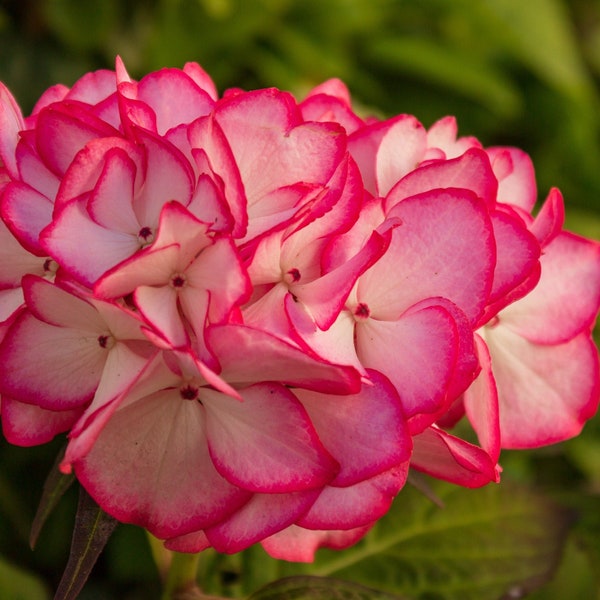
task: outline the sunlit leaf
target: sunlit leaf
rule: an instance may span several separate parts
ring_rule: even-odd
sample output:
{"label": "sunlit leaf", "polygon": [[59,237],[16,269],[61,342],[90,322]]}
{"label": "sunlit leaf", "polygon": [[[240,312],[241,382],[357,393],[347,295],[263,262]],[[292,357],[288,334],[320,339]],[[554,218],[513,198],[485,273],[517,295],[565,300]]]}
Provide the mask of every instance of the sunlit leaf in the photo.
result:
{"label": "sunlit leaf", "polygon": [[445,508],[440,508],[414,488],[407,487],[401,492],[389,514],[379,521],[366,538],[353,547],[342,551],[319,550],[314,565],[305,565],[272,561],[256,547],[245,554],[240,576],[244,581],[243,589],[248,593],[275,578],[300,574],[309,574],[351,581],[390,593],[403,594],[411,598],[435,598],[439,600],[497,600],[507,594],[516,599],[539,587],[550,578],[556,568],[570,521],[570,513],[530,490],[504,483],[475,491],[432,482],[432,490],[443,502]]}
{"label": "sunlit leaf", "polygon": [[103,511],[87,493],[82,486],[81,487],[69,559],[64,573],[55,596],[55,600],[75,600],[87,580],[96,561],[114,530],[117,524],[116,520]]}

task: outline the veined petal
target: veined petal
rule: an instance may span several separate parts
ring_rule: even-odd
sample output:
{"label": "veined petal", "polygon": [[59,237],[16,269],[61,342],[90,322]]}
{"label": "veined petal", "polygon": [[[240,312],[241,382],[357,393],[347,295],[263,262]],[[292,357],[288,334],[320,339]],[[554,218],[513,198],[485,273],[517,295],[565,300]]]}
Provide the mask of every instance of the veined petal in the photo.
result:
{"label": "veined petal", "polygon": [[66,410],[80,407],[90,400],[98,384],[106,359],[106,349],[102,348],[98,340],[98,334],[73,328],[56,327],[38,320],[30,312],[23,312],[12,325],[0,346],[0,362],[3,366],[3,376],[0,382],[0,392],[21,401],[35,404],[43,408],[55,410]]}
{"label": "veined petal", "polygon": [[296,522],[298,526],[314,530],[349,530],[368,525],[380,518],[388,511],[394,499],[405,483],[409,468],[408,462],[379,474],[369,479],[364,480],[347,487],[326,486],[307,513]]}
{"label": "veined petal", "polygon": [[501,447],[498,396],[489,351],[484,341],[479,335],[475,335],[475,339],[481,368],[481,372],[463,396],[465,410],[470,422],[477,434],[480,445],[487,453],[493,461],[498,461]]}
{"label": "veined petal", "polygon": [[169,538],[199,530],[221,521],[249,500],[250,494],[229,483],[217,473],[210,458],[204,430],[204,412],[198,402],[182,399],[176,389],[162,391],[123,406],[113,414],[100,433],[89,454],[74,464],[75,473],[82,484],[101,507],[120,521],[135,524],[146,528],[157,537]]}
{"label": "veined petal", "polygon": [[499,468],[486,452],[480,448],[448,433],[432,425],[413,438],[414,448],[411,460],[411,466],[437,478],[470,488],[476,488],[499,480]]}
{"label": "veined petal", "polygon": [[536,287],[524,297],[504,309],[499,316],[502,323],[515,332],[533,342],[544,344],[553,344],[565,342],[594,324],[600,304],[600,244],[564,231],[552,240],[543,250],[543,254],[540,260],[542,269],[540,279]]}
{"label": "veined petal", "polygon": [[467,190],[447,189],[428,192],[402,201],[391,210],[388,216],[400,219],[402,224],[393,231],[391,243],[385,255],[360,277],[358,284],[358,300],[367,304],[373,317],[386,319],[395,318],[413,304],[426,298],[440,296],[449,299],[465,313],[472,324],[477,320],[487,300],[492,281],[493,270],[496,257],[491,223],[484,203]]}
{"label": "veined petal", "polygon": [[353,368],[330,363],[318,357],[307,354],[306,350],[302,350],[273,335],[259,329],[231,323],[226,325],[214,325],[206,328],[206,338],[208,346],[213,352],[222,366],[221,377],[231,383],[248,384],[258,381],[279,381],[287,385],[306,388],[328,393],[353,393],[360,388],[360,374]]}
{"label": "veined petal", "polygon": [[136,236],[107,229],[92,221],[81,201],[73,201],[64,207],[56,216],[53,222],[45,228],[40,237],[42,247],[76,278],[90,287],[107,271],[136,252],[141,246]]}
{"label": "veined petal", "polygon": [[341,470],[331,484],[338,487],[351,485],[374,476],[409,459],[412,445],[402,410],[400,399],[395,389],[385,377],[376,371],[368,371],[370,384],[364,384],[358,394],[336,397],[301,389],[293,390],[307,411],[320,439],[326,448],[341,465]]}
{"label": "veined petal", "polygon": [[592,417],[597,408],[600,389],[597,351],[588,331],[583,331],[568,342],[554,345],[543,345],[531,343],[506,327],[500,325],[485,332],[485,340],[490,351],[500,406],[500,425],[502,446],[506,448],[523,448],[538,447],[567,439],[578,434],[586,420]]}
{"label": "veined petal", "polygon": [[380,321],[370,318],[356,324],[356,336],[357,354],[366,367],[380,371],[391,381],[400,396],[402,407],[411,428],[411,433],[416,433],[435,420],[435,416],[448,400],[447,391],[457,359],[458,335],[455,322],[448,311],[441,306],[427,305],[422,309],[418,304],[396,321]]}
{"label": "veined petal", "polygon": [[240,390],[243,402],[207,389],[201,390],[201,398],[206,410],[206,434],[212,458],[218,471],[229,481],[240,487],[255,492],[282,493],[318,488],[335,478],[339,465],[326,451],[319,440],[306,413],[294,395],[283,386],[263,383]]}
{"label": "veined petal", "polygon": [[17,181],[8,184],[4,190],[1,201],[2,218],[4,222],[27,250],[38,255],[46,253],[41,249],[39,242],[40,231],[52,221],[53,204],[50,200],[29,186],[21,182]]}
{"label": "veined petal", "polygon": [[441,161],[435,161],[412,170],[396,183],[385,198],[384,208],[387,213],[397,204],[406,198],[436,189],[447,188],[460,188],[472,191],[490,207],[494,206],[498,187],[498,184],[491,167],[490,161],[486,153],[482,149],[472,148],[457,158]]}
{"label": "veined petal", "polygon": [[25,129],[25,125],[21,111],[16,101],[6,86],[0,83],[0,161],[4,164],[12,179],[19,179],[19,174],[16,163],[15,152],[19,138],[19,132]]}
{"label": "veined petal", "polygon": [[532,210],[537,199],[537,189],[533,165],[529,156],[522,150],[512,147],[494,147],[485,149],[490,158],[494,172],[499,182],[498,193],[498,201],[504,203],[519,207],[528,212]]}
{"label": "veined petal", "polygon": [[[232,553],[239,552],[275,533],[290,526],[303,514],[308,510],[319,494],[319,489],[299,492],[280,494],[254,494],[250,501],[223,522],[205,530],[205,534],[212,547],[219,552]],[[173,543],[170,539],[169,548],[173,548]]]}
{"label": "veined petal", "polygon": [[176,348],[186,346],[189,341],[178,307],[178,295],[176,290],[168,285],[158,287],[142,286],[137,288],[134,294],[134,300],[145,320]]}
{"label": "veined petal", "polygon": [[81,413],[81,409],[59,411],[44,409],[36,405],[20,402],[3,394],[1,405],[1,413],[2,431],[7,441],[12,444],[26,447],[44,444],[50,441],[57,435],[69,430]]}
{"label": "veined petal", "polygon": [[310,530],[293,525],[263,540],[261,544],[268,554],[274,558],[288,561],[309,563],[314,561],[316,550],[322,547],[336,549],[346,548],[358,542],[373,526],[374,522],[368,525],[345,531],[341,530]]}

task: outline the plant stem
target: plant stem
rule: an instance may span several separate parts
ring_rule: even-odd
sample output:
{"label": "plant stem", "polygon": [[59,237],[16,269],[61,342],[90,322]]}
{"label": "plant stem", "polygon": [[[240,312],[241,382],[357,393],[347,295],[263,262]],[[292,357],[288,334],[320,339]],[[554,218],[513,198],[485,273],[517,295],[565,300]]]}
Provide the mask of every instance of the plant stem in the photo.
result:
{"label": "plant stem", "polygon": [[161,600],[175,600],[179,597],[187,596],[192,598],[196,597],[201,599],[200,590],[197,585],[196,578],[199,558],[199,554],[190,554],[173,552],[171,561]]}

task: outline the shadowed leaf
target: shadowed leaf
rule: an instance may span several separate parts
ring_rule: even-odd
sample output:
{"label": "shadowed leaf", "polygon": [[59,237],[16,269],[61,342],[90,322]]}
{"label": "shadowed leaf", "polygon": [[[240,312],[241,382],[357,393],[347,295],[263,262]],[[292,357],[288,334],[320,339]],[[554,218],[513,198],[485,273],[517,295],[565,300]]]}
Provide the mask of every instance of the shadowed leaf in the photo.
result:
{"label": "shadowed leaf", "polygon": [[64,494],[73,482],[75,478],[74,474],[65,475],[60,472],[58,467],[64,455],[64,447],[59,453],[44,483],[42,496],[31,527],[29,539],[30,548],[34,548],[42,528],[48,518]]}
{"label": "shadowed leaf", "polygon": [[55,596],[55,600],[74,600],[85,584],[96,561],[114,530],[118,521],[103,511],[88,494],[81,486],[69,560]]}
{"label": "shadowed leaf", "polygon": [[366,587],[358,584],[331,578],[325,578],[306,576],[297,576],[283,579],[268,585],[250,596],[249,600],[401,600],[406,597],[390,594]]}

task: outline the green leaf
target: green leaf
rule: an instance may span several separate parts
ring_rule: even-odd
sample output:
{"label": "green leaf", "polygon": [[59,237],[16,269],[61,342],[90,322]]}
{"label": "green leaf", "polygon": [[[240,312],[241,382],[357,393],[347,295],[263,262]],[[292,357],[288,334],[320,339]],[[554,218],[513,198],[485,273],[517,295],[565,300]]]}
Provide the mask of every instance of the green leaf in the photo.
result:
{"label": "green leaf", "polygon": [[[515,598],[538,588],[551,577],[558,563],[571,520],[571,513],[530,490],[505,483],[476,490],[465,489],[433,481],[431,485],[434,494],[443,502],[444,508],[435,505],[418,491],[408,486],[400,493],[389,513],[379,521],[365,538],[353,547],[340,551],[320,550],[313,565],[304,565],[271,560],[258,546],[243,554],[243,562],[239,572],[244,581],[242,588],[248,593],[276,578],[293,575],[308,574],[351,581],[390,593],[401,594],[421,600],[497,600],[509,593]],[[213,568],[232,569],[226,563],[221,567],[217,564]]]}
{"label": "green leaf", "polygon": [[66,475],[60,472],[59,465],[64,456],[65,447],[58,454],[54,464],[45,481],[43,488],[42,496],[32,524],[29,538],[30,548],[34,548],[42,528],[47,519],[54,509],[64,494],[74,481],[75,477],[73,474]]}
{"label": "green leaf", "polygon": [[325,578],[306,576],[297,576],[283,579],[268,585],[250,596],[249,600],[402,600],[401,596],[381,592],[361,585],[332,578]]}
{"label": "green leaf", "polygon": [[3,600],[47,600],[49,596],[48,592],[43,583],[35,576],[11,564],[0,558],[0,597]]}
{"label": "green leaf", "polygon": [[87,580],[96,561],[114,530],[118,521],[103,511],[88,494],[83,487],[80,487],[79,500],[69,559],[64,573],[55,596],[55,600],[73,600],[77,597]]}

